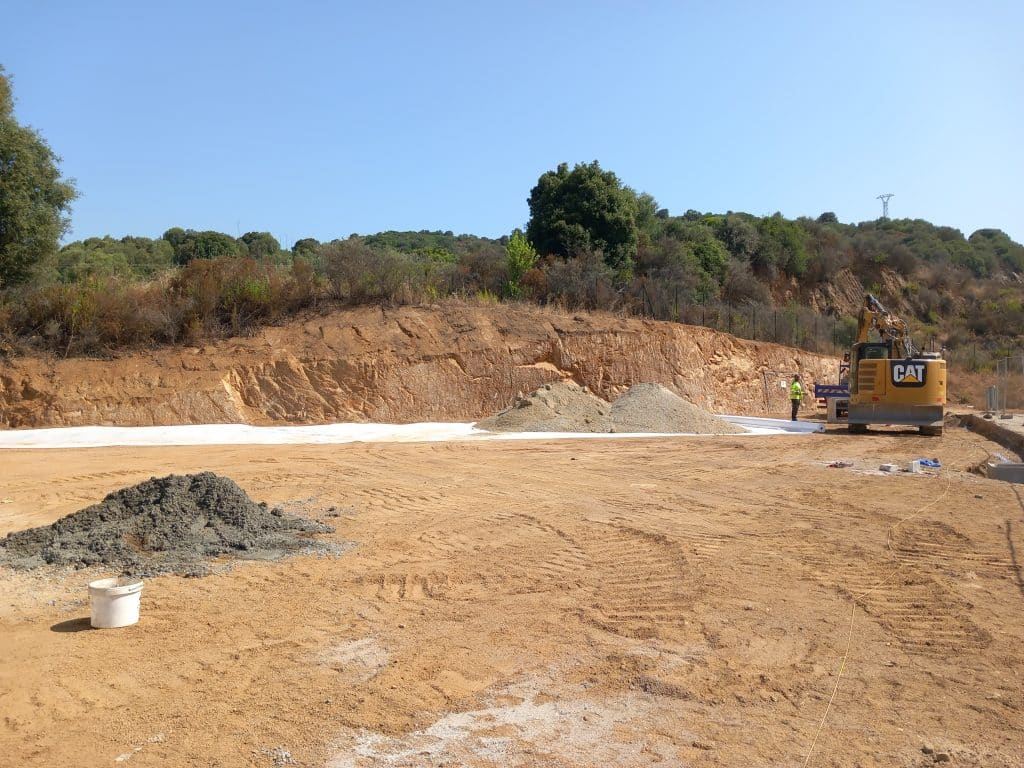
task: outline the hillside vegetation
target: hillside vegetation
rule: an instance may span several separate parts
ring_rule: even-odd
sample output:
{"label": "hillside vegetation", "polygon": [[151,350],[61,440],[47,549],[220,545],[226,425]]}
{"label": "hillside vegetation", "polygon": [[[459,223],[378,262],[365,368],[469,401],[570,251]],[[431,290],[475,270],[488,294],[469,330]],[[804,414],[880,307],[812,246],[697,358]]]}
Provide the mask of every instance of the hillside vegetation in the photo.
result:
{"label": "hillside vegetation", "polygon": [[451,295],[493,301],[514,299],[579,309],[600,309],[711,326],[745,337],[777,341],[818,351],[832,351],[848,344],[855,329],[855,316],[867,291],[912,322],[919,345],[947,348],[950,357],[974,368],[1015,349],[1024,330],[1024,248],[999,230],[980,230],[967,238],[957,230],[918,220],[879,220],[850,226],[827,213],[815,218],[758,217],[743,213],[707,214],[691,211],[681,216],[653,215],[640,229],[633,253],[610,261],[599,247],[537,257],[523,236],[498,240],[446,232],[387,232],[320,243],[307,237],[285,251],[269,233],[248,233],[237,239],[222,233],[172,229],[160,237],[93,238],[68,244],[39,261],[31,280],[5,290],[0,307],[0,342],[6,350],[50,349],[63,355],[107,353],[119,347],[186,342],[245,333],[260,323],[275,322],[298,310],[370,303],[401,304],[435,302]]}
{"label": "hillside vegetation", "polygon": [[1024,248],[998,229],[982,229],[966,237],[959,230],[919,220],[888,220],[844,225],[829,211],[815,218],[690,211],[674,217],[649,194],[634,191],[596,161],[544,172],[528,195],[530,215],[526,227],[498,240],[439,231],[387,232],[321,242],[307,236],[286,249],[269,231],[251,231],[239,236],[174,227],[158,237],[94,237],[58,246],[70,223],[70,205],[78,193],[73,183],[60,177],[59,159],[40,134],[15,120],[10,81],[0,67],[0,353],[41,350],[65,355],[106,354],[123,347],[181,343],[245,333],[300,311],[367,304],[433,303],[452,296],[553,304],[572,310],[604,310],[710,326],[744,337],[769,340],[817,351],[835,352],[851,343],[864,293],[869,291],[910,322],[920,346],[945,347],[953,359],[976,369],[1015,350],[1024,331]]}

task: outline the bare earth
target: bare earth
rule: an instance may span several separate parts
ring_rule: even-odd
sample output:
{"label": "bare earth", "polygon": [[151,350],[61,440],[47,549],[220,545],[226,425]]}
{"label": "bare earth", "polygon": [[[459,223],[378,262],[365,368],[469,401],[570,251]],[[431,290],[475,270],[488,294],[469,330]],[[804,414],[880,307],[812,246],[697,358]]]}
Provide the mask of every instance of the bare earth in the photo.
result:
{"label": "bare earth", "polygon": [[[1,453],[0,532],[44,524],[151,476],[208,470],[234,478],[256,501],[295,502],[314,514],[335,505],[335,539],[357,544],[343,556],[242,564],[205,579],[162,577],[146,580],[140,625],[120,630],[88,631],[85,583],[95,572],[0,572],[0,764],[24,766],[768,766],[873,766],[1021,766],[1024,747],[1024,510],[1018,488],[964,473],[995,446],[958,428],[937,440],[893,433],[854,438],[839,434],[776,438],[722,437],[593,441],[8,451]],[[862,471],[923,456],[940,458],[944,468],[936,474],[888,476]],[[853,460],[851,470],[825,467],[833,459]]]}

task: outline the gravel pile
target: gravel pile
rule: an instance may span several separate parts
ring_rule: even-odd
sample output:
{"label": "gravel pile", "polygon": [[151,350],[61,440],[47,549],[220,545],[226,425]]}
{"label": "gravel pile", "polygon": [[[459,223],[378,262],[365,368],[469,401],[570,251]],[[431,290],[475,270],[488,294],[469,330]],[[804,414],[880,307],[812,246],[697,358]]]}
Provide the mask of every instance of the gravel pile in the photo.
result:
{"label": "gravel pile", "polygon": [[724,420],[692,404],[659,384],[645,383],[635,385],[613,402],[610,411],[610,416],[615,432],[651,432],[705,434],[738,434],[747,432],[744,428]]}
{"label": "gravel pile", "polygon": [[745,429],[724,420],[692,404],[658,384],[636,384],[611,404],[571,381],[547,384],[525,397],[519,397],[511,407],[478,422],[476,427],[493,432],[636,432],[710,434],[743,434]]}
{"label": "gravel pile", "polygon": [[99,564],[121,570],[122,574],[141,577],[167,573],[195,576],[209,573],[208,559],[228,554],[239,559],[274,559],[302,551],[333,551],[333,545],[304,538],[306,534],[332,532],[332,528],[253,501],[233,480],[208,472],[198,474],[157,478],[109,494],[103,501],[60,519],[51,525],[13,533],[0,541],[0,562],[18,568],[32,568],[47,564],[85,567]]}
{"label": "gravel pile", "polygon": [[511,407],[476,423],[477,428],[495,432],[612,432],[608,414],[611,408],[607,402],[571,381],[546,384],[525,397],[518,397]]}

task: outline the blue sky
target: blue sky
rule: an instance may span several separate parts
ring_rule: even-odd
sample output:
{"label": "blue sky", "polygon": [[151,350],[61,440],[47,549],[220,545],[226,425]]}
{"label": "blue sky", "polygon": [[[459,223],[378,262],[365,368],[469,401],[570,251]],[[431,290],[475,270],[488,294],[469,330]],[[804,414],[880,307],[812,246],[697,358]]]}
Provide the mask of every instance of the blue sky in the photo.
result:
{"label": "blue sky", "polygon": [[891,217],[920,217],[965,231],[995,226],[1024,241],[1024,4],[1017,2],[517,2],[135,2],[6,0],[0,62],[13,79],[17,117],[45,135],[82,192],[73,212],[73,238],[105,234],[158,236],[171,226],[239,233],[269,229],[287,246],[300,237],[331,238],[390,229],[440,229],[498,237],[527,222],[526,197],[540,174],[563,163],[598,161],[632,187],[650,193],[675,215],[689,209],[814,216],[829,209],[848,222],[878,218],[880,193],[892,192]]}

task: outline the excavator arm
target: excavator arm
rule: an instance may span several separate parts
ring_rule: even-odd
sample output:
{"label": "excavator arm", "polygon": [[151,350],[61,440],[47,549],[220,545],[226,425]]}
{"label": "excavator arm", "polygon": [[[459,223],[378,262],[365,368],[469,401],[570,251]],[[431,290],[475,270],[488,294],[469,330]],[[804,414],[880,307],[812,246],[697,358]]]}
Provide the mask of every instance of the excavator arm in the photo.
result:
{"label": "excavator arm", "polygon": [[913,357],[917,352],[909,333],[909,329],[905,321],[887,311],[872,294],[867,294],[865,300],[865,306],[860,310],[857,337],[855,343],[862,343],[867,341],[871,330],[875,330],[883,342],[892,344],[895,353],[902,357],[909,358]]}

